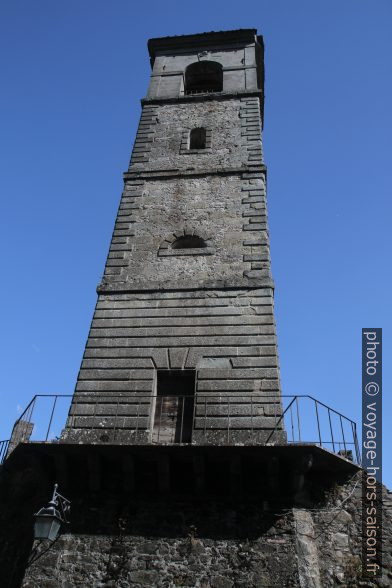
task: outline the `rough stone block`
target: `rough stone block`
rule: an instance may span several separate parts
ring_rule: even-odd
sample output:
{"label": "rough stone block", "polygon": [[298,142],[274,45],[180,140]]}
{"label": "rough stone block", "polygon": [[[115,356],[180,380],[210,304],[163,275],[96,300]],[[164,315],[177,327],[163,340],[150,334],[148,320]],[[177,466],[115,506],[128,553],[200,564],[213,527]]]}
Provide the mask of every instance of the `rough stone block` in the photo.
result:
{"label": "rough stone block", "polygon": [[251,224],[243,225],[243,230],[246,231],[258,231],[265,230],[266,226],[264,222],[263,224],[257,223],[253,223],[255,224]]}

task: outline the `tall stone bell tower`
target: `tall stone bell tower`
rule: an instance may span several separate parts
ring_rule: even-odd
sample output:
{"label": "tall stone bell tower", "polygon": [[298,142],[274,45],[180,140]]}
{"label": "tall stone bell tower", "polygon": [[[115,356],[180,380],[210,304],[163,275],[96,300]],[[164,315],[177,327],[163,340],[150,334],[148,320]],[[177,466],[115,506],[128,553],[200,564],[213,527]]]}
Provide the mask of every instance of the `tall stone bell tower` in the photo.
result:
{"label": "tall stone bell tower", "polygon": [[263,162],[261,134],[263,117],[263,41],[252,28],[245,30],[153,39],[148,42],[152,71],[147,97],[142,100],[142,112],[113,234],[103,279],[97,290],[99,295],[64,439],[91,442],[183,442],[202,443],[263,442],[275,426],[280,410],[280,393],[266,207],[266,170]]}

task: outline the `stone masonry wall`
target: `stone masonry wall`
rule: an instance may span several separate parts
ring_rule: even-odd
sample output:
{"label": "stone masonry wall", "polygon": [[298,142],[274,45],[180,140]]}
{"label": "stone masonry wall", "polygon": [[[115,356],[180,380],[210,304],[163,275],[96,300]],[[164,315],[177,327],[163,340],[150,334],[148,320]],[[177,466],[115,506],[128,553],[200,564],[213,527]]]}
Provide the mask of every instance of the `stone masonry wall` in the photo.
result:
{"label": "stone masonry wall", "polygon": [[280,517],[264,512],[260,504],[250,503],[239,506],[236,502],[223,505],[213,499],[209,504],[157,503],[134,504],[130,517],[126,506],[120,515],[113,504],[113,518],[118,528],[110,535],[64,535],[51,552],[30,568],[23,583],[23,588],[79,588],[151,587],[246,588],[299,586],[296,561],[292,517],[284,515]]}
{"label": "stone masonry wall", "polygon": [[193,369],[197,370],[196,399],[199,403],[196,413],[196,428],[221,430],[225,439],[230,420],[231,429],[273,429],[281,413],[280,392],[272,291],[267,289],[250,290],[205,291],[101,295],[98,302],[79,375],[68,425],[74,432],[67,430],[63,437],[72,440],[76,434],[81,439],[99,440],[101,435],[107,441],[132,440],[131,430],[149,431],[153,409],[151,396],[155,394],[156,369]]}
{"label": "stone masonry wall", "polygon": [[337,480],[332,489],[328,492],[326,501],[307,512],[312,524],[303,526],[303,519],[297,516],[295,520],[295,531],[298,541],[303,543],[296,548],[306,555],[313,550],[317,556],[319,584],[315,583],[317,576],[311,566],[311,561],[304,558],[302,586],[310,586],[326,588],[339,586],[355,588],[360,586],[389,588],[392,584],[392,494],[384,485],[382,489],[383,511],[383,576],[376,579],[370,574],[362,576],[362,565],[361,561],[362,551],[362,490],[361,481],[362,471],[346,482]]}
{"label": "stone masonry wall", "polygon": [[[242,99],[219,98],[215,100],[200,101],[196,99],[172,103],[144,104],[132,154],[130,171],[150,170],[194,170],[239,168],[255,161],[262,164],[261,137],[261,118],[259,98],[250,96]],[[189,149],[189,133],[191,129],[201,127],[207,129],[209,142],[206,149]]]}
{"label": "stone masonry wall", "polygon": [[342,480],[331,489],[327,497],[317,508],[299,508],[282,510],[252,501],[220,501],[210,500],[206,503],[163,502],[159,500],[148,503],[139,502],[108,505],[103,512],[93,502],[86,516],[105,526],[109,520],[117,527],[110,533],[92,536],[81,533],[63,535],[51,551],[29,569],[22,584],[23,588],[110,588],[173,587],[222,588],[332,588],[338,586],[345,588],[374,587],[388,588],[392,583],[391,536],[391,495],[384,487],[384,547],[383,574],[381,578],[362,577],[360,556],[361,552],[361,493],[358,475],[350,480]]}
{"label": "stone masonry wall", "polygon": [[[248,286],[260,286],[272,287],[266,214],[265,191],[263,179],[216,175],[211,177],[197,177],[142,181],[137,183],[127,183],[116,223],[104,276],[100,291],[172,289],[209,288]],[[185,234],[194,234],[208,241],[208,247],[188,250],[171,250],[172,238]]]}
{"label": "stone masonry wall", "polygon": [[221,64],[223,72],[223,93],[232,92],[245,92],[251,90],[261,89],[261,78],[256,69],[261,68],[262,50],[260,39],[256,39],[256,31],[249,31],[247,38],[226,40],[221,38],[215,45],[207,41],[207,46],[199,36],[199,44],[180,49],[176,48],[165,48],[157,51],[155,55],[148,93],[148,98],[172,98],[184,95],[184,73],[187,66],[199,61],[214,61]]}
{"label": "stone masonry wall", "polygon": [[[269,245],[264,172],[245,172],[240,174],[195,175],[144,180],[140,179],[127,181],[119,209],[104,275],[99,291],[105,292],[122,290],[207,288],[244,286],[249,287],[260,286],[273,287],[270,272]],[[173,237],[186,234],[194,234],[206,240],[209,247],[185,251],[171,250]]]}

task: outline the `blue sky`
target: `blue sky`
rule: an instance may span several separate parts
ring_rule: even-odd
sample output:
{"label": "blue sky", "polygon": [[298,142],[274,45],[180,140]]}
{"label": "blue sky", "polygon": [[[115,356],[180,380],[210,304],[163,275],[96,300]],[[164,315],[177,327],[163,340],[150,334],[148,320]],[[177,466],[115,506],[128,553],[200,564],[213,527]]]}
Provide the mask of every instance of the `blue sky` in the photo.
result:
{"label": "blue sky", "polygon": [[151,0],[147,2],[88,0],[7,0],[0,8],[1,113],[0,149],[2,286],[2,348],[0,438],[7,438],[14,419],[35,393],[72,393],[96,299],[95,288],[101,276],[122,187],[122,172],[126,170],[150,70],[146,45],[149,37],[255,26],[264,36],[266,47],[266,100],[264,145],[267,170],[273,273],[276,284],[276,310],[283,390],[284,394],[311,394],[361,423],[361,327],[384,327],[384,481],[392,487],[392,469],[387,451],[391,444],[391,430],[385,417],[391,414],[389,357],[391,345],[391,137],[392,5],[389,0],[249,1],[244,5],[230,0],[188,2]]}

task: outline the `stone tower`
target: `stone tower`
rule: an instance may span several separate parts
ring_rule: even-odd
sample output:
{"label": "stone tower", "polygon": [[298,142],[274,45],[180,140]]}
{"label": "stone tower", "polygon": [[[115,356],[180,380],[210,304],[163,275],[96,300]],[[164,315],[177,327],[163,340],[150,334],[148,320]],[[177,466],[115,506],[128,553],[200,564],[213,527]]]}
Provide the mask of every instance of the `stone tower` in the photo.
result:
{"label": "stone tower", "polygon": [[[359,466],[348,457],[357,443],[354,422],[314,399],[319,437],[297,442],[292,433],[300,423],[297,397],[282,411],[275,329],[266,206],[266,171],[263,161],[261,135],[263,123],[263,40],[253,29],[160,38],[148,41],[152,73],[128,170],[91,328],[66,423],[57,439],[48,438],[58,397],[54,397],[45,440],[31,439],[35,398],[15,424],[11,440],[0,443],[0,457],[6,455],[0,470],[0,556],[2,588],[135,588],[150,587],[242,588],[359,586],[361,517]],[[33,538],[32,514],[44,505],[56,481],[71,504],[71,520],[53,544],[38,544]],[[343,435],[346,420],[354,435],[350,450],[333,434],[332,423],[336,416]],[[326,408],[333,443],[325,446],[321,436],[321,407]],[[283,417],[292,406],[290,440],[285,434]],[[379,582],[367,586],[388,586]]]}
{"label": "stone tower", "polygon": [[261,133],[263,117],[263,42],[253,29],[153,39],[148,44],[152,69],[147,97],[142,100],[142,113],[119,208],[102,283],[98,286],[98,299],[64,439],[103,442],[167,441],[200,443],[236,441],[263,442],[272,431],[280,414],[280,393],[266,209],[266,171],[263,163]]}

